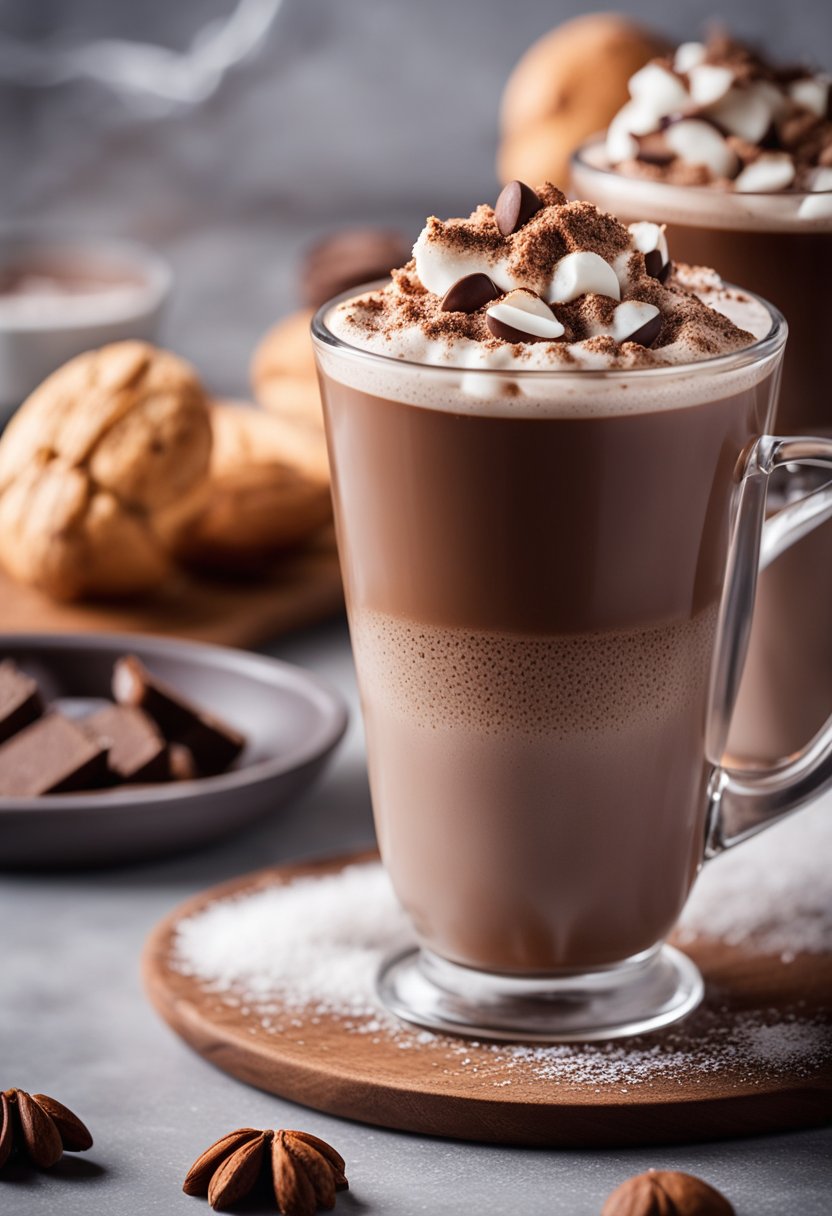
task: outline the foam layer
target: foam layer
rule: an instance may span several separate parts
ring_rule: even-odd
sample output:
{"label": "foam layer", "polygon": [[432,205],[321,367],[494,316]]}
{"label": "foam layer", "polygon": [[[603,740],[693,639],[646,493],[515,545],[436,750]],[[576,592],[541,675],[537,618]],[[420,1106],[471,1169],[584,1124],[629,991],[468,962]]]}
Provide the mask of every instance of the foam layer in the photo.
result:
{"label": "foam layer", "polygon": [[[437,342],[424,346],[414,334],[413,348],[399,358],[382,354],[381,350],[338,347],[317,340],[317,355],[323,374],[357,391],[415,406],[454,413],[514,417],[598,417],[635,414],[690,407],[743,392],[768,379],[776,366],[786,329],[774,352],[761,359],[752,346],[731,356],[681,369],[671,366],[616,371],[587,365],[584,370],[555,370],[542,365],[518,369],[509,351],[483,356],[476,343],[456,344],[454,354],[459,360],[468,359],[468,366],[449,366],[447,345]],[[772,325],[769,312],[751,297],[741,297],[716,284],[709,288],[703,285],[709,304],[737,317],[747,307],[742,323],[762,338]],[[350,338],[331,309],[325,319],[325,326],[348,344]]]}
{"label": "foam layer", "polygon": [[693,619],[638,630],[546,637],[434,627],[404,618],[364,610],[352,614],[353,642],[365,695],[383,705],[383,712],[405,718],[422,728],[468,730],[497,739],[507,734],[563,739],[574,734],[611,737],[658,724],[699,705],[708,677],[716,630],[717,608],[712,606]]}

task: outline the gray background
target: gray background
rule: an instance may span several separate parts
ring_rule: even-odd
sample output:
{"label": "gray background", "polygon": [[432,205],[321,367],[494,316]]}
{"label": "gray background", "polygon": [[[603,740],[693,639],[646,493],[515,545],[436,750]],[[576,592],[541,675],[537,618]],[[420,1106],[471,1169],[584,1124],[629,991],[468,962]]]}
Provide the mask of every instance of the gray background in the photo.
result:
{"label": "gray background", "polygon": [[[498,4],[491,0],[286,0],[261,51],[232,71],[207,103],[160,117],[141,116],[96,83],[40,88],[0,83],[0,220],[5,225],[137,237],[165,250],[177,270],[177,288],[164,339],[194,360],[216,391],[243,392],[250,349],[269,323],[294,307],[297,254],[311,235],[349,221],[398,224],[415,234],[426,212],[455,213],[493,195],[498,90],[528,42],[579,6],[527,0]],[[323,783],[277,818],[216,849],[155,866],[68,877],[8,876],[0,879],[0,1084],[52,1092],[90,1121],[97,1141],[92,1153],[48,1176],[25,1172],[0,1184],[0,1206],[25,1216],[208,1211],[177,1192],[191,1159],[219,1134],[241,1124],[303,1126],[332,1140],[347,1157],[355,1192],[339,1200],[339,1211],[414,1216],[418,1213],[511,1212],[592,1216],[619,1180],[650,1165],[685,1168],[703,1174],[730,1194],[741,1216],[829,1213],[832,1182],[829,1133],[819,1132],[681,1149],[594,1153],[536,1152],[460,1145],[371,1130],[304,1111],[238,1085],[190,1054],[156,1018],[142,997],[136,960],[152,925],[187,895],[259,865],[365,843],[373,833],[346,627],[336,623],[275,644],[272,652],[318,671],[341,686],[355,710],[347,742]],[[0,53],[11,37],[44,47],[74,45],[89,37],[132,37],[184,48],[204,21],[231,8],[219,0],[16,0],[0,0]],[[735,30],[767,40],[785,57],[806,53],[832,64],[832,5],[766,2],[725,6]],[[709,3],[655,1],[629,10],[675,37],[694,37],[714,11]]]}
{"label": "gray background", "polygon": [[[512,66],[533,39],[582,6],[533,0],[285,0],[260,52],[229,73],[214,96],[198,108],[175,111],[161,118],[137,117],[124,102],[96,83],[42,88],[0,86],[0,221],[141,238],[169,253],[179,277],[166,337],[179,352],[193,359],[216,391],[239,393],[245,388],[249,352],[268,324],[295,305],[297,254],[311,235],[346,222],[395,224],[415,237],[427,213],[457,214],[496,194],[494,167],[499,93]],[[0,0],[0,34],[53,48],[78,45],[86,36],[138,38],[184,49],[208,18],[230,11],[230,0]],[[722,11],[737,32],[770,43],[783,58],[807,57],[832,65],[832,6],[824,0],[759,0],[755,3],[726,4]],[[718,11],[710,0],[643,0],[628,11],[676,39],[696,36]]]}

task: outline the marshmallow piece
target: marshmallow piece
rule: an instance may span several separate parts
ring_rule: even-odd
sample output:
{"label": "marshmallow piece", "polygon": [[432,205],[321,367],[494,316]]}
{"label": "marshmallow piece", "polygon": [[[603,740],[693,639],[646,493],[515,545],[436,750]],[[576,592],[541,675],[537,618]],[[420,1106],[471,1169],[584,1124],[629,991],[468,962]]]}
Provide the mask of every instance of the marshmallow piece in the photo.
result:
{"label": "marshmallow piece", "polygon": [[832,216],[832,168],[826,167],[819,167],[813,172],[810,189],[813,192],[803,199],[798,209],[798,216],[802,219],[814,219]]}
{"label": "marshmallow piece", "polygon": [[430,292],[443,297],[457,281],[469,275],[480,273],[488,275],[502,292],[520,285],[508,269],[505,258],[499,258],[490,263],[480,252],[453,248],[436,234],[432,235],[429,224],[421,232],[413,248],[413,254],[416,264],[416,272],[421,283]]}
{"label": "marshmallow piece", "polygon": [[631,132],[629,124],[635,108],[632,103],[627,103],[615,116],[610,123],[607,131],[606,142],[606,154],[610,164],[616,164],[636,157],[638,152],[638,143]]}
{"label": "marshmallow piece", "polygon": [[569,254],[559,260],[556,265],[548,294],[549,301],[553,303],[567,303],[586,293],[596,293],[620,300],[621,292],[618,278],[612,266],[599,255],[590,251],[578,251]]}
{"label": "marshmallow piece", "polygon": [[794,81],[788,87],[788,94],[794,102],[821,117],[826,117],[831,82],[829,77],[818,75],[813,77]]}
{"label": "marshmallow piece", "polygon": [[507,294],[502,300],[488,308],[486,315],[488,328],[496,336],[510,342],[556,340],[564,334],[565,330],[546,303],[534,293],[520,288]]}
{"label": "marshmallow piece", "polygon": [[651,112],[656,119],[683,109],[689,102],[688,92],[681,80],[666,69],[655,63],[648,63],[631,77],[628,84],[630,95],[642,108]]}
{"label": "marshmallow piece", "polygon": [[639,102],[629,101],[621,108],[611,121],[607,129],[606,146],[607,158],[612,165],[637,157],[639,150],[638,144],[634,136],[646,135],[657,130],[661,116]]}
{"label": "marshmallow piece", "polygon": [[689,85],[691,98],[695,104],[702,106],[710,106],[725,97],[733,85],[735,79],[734,74],[729,68],[704,63],[689,69]]}
{"label": "marshmallow piece", "polygon": [[429,239],[427,227],[420,234],[413,248],[417,275],[423,286],[429,291],[442,296],[461,278],[476,271],[488,272],[488,266],[472,265],[470,257],[456,256],[440,242]]}
{"label": "marshmallow piece", "polygon": [[707,48],[703,43],[692,41],[680,44],[676,51],[674,59],[674,70],[679,73],[688,73],[694,68],[703,63],[707,55]]}
{"label": "marshmallow piece", "polygon": [[774,110],[769,89],[757,86],[751,86],[746,88],[732,88],[727,95],[709,109],[710,116],[730,133],[750,143],[759,143],[765,135],[772,121]]}
{"label": "marshmallow piece", "polygon": [[785,190],[792,182],[795,175],[795,166],[789,153],[763,153],[759,158],[746,166],[739,174],[734,182],[734,189],[741,193],[767,193]]}
{"label": "marshmallow piece", "polygon": [[681,159],[688,163],[706,165],[716,177],[729,177],[735,172],[738,162],[735,154],[717,130],[708,123],[694,119],[673,123],[665,132],[665,137],[673,152]]}
{"label": "marshmallow piece", "polygon": [[608,130],[606,144],[606,153],[608,161],[614,165],[633,159],[638,155],[638,144],[634,137],[625,130],[619,128],[613,131],[612,127]]}
{"label": "marshmallow piece", "polygon": [[627,229],[632,235],[634,248],[645,254],[655,251],[660,253],[663,265],[669,260],[669,251],[665,233],[666,226],[646,221],[629,224]]}
{"label": "marshmallow piece", "polygon": [[[660,310],[655,305],[645,302],[631,300],[619,304],[613,315],[611,335],[616,342],[621,343],[634,339],[641,340],[637,335],[651,322],[660,317]],[[658,326],[651,326],[652,334],[645,330],[644,337],[649,340],[643,343],[647,346],[658,334],[660,327],[660,322]]]}

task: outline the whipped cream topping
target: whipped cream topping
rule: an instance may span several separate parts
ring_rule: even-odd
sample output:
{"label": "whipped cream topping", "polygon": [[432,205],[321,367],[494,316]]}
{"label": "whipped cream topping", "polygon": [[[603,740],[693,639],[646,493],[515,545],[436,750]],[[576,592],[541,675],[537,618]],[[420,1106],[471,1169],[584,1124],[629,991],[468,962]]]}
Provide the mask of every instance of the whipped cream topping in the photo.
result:
{"label": "whipped cream topping", "polygon": [[[535,192],[521,188],[537,205],[517,214],[514,230],[504,232],[505,205],[481,205],[466,219],[429,219],[415,244],[413,261],[393,273],[389,284],[332,308],[326,320],[331,332],[351,345],[410,362],[491,369],[625,368],[683,364],[746,348],[769,330],[769,314],[751,298],[724,291],[713,271],[673,268],[663,227],[646,221],[626,226],[587,202],[570,202],[549,183]],[[733,320],[720,307],[721,297],[732,295]],[[505,189],[517,192],[518,182]]]}
{"label": "whipped cream topping", "polygon": [[778,68],[762,59],[753,50],[722,35],[706,43],[684,42],[672,56],[655,59],[635,73],[629,82],[630,99],[609,124],[605,148],[610,164],[625,173],[683,185],[710,185],[742,194],[764,194],[794,191],[827,196],[805,199],[805,218],[814,219],[832,212],[832,77],[799,68]]}

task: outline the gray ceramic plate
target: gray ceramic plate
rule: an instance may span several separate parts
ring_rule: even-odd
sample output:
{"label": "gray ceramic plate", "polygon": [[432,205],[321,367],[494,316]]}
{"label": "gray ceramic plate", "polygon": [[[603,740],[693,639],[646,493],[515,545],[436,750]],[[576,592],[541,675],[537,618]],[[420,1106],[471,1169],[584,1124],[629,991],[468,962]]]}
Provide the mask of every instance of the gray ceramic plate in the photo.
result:
{"label": "gray ceramic plate", "polygon": [[339,696],[321,680],[287,664],[251,653],[202,644],[129,635],[97,637],[81,634],[0,634],[0,658],[10,657],[37,679],[44,696],[75,716],[108,697],[114,660],[128,652],[136,655],[154,672],[193,700],[224,717],[247,737],[247,746],[232,770],[214,777],[90,793],[53,795],[32,799],[0,798],[0,867],[101,865],[144,859],[213,841],[276,808],[307,786],[318,773],[344,733],[348,714]]}

